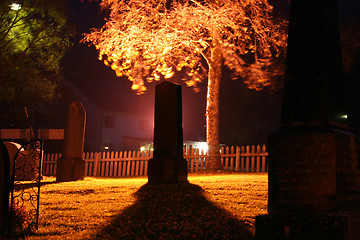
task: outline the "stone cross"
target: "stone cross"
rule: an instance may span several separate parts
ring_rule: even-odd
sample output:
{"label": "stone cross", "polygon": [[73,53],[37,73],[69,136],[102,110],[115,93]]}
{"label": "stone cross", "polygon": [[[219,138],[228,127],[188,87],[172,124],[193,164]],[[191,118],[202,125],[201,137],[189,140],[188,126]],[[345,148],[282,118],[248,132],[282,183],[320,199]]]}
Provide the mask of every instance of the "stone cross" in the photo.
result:
{"label": "stone cross", "polygon": [[7,222],[8,224],[9,218],[9,202],[10,180],[10,162],[8,152],[6,147],[4,143],[0,141],[0,238],[7,229],[8,227]]}
{"label": "stone cross", "polygon": [[65,124],[64,134],[64,138],[62,150],[62,156],[57,160],[56,181],[58,182],[73,181],[80,180],[84,179],[85,171],[85,162],[82,157],[83,153],[84,140],[86,119],[86,114],[85,110],[83,106],[80,102],[72,102],[69,107],[69,109]]}
{"label": "stone cross", "polygon": [[181,86],[177,84],[166,81],[157,85],[155,92],[155,117],[154,140],[154,153],[153,158],[149,160],[148,175],[148,179],[149,183],[160,183],[183,182],[187,181],[187,162],[183,157],[183,140],[182,117],[182,99]]}

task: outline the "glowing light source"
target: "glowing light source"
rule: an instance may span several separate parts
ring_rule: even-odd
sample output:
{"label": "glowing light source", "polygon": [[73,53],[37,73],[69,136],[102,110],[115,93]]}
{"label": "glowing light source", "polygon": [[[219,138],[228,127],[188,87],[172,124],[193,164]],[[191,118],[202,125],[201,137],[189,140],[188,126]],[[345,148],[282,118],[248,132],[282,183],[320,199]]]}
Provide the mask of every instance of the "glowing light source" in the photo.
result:
{"label": "glowing light source", "polygon": [[11,9],[16,11],[21,9],[21,5],[17,3],[11,3],[13,4],[9,5]]}
{"label": "glowing light source", "polygon": [[107,150],[110,148],[107,146],[105,146],[104,149]]}
{"label": "glowing light source", "polygon": [[200,152],[202,152],[206,153],[208,150],[208,144],[205,142],[199,142],[195,147],[199,149]]}
{"label": "glowing light source", "polygon": [[343,119],[347,119],[348,117],[348,115],[346,114],[344,114],[340,117]]}

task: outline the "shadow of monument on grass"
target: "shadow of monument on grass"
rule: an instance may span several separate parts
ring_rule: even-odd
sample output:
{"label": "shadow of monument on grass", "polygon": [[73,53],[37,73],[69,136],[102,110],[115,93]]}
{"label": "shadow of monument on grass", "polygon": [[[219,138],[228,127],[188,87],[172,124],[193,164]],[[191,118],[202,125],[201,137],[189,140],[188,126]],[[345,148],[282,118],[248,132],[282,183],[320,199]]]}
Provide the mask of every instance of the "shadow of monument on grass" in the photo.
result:
{"label": "shadow of monument on grass", "polygon": [[145,184],[135,193],[136,201],[133,205],[127,208],[118,215],[113,218],[111,222],[96,234],[92,239],[253,239],[253,234],[250,230],[249,225],[231,216],[231,214],[215,205],[205,198],[203,189],[197,185],[186,183],[180,183],[176,184]]}

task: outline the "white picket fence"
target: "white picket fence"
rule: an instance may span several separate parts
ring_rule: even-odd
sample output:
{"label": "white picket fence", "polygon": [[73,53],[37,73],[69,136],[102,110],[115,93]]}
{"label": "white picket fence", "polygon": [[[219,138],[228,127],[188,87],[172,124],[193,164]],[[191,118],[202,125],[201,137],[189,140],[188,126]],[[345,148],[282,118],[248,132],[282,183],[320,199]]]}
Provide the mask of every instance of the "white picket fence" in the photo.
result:
{"label": "white picket fence", "polygon": [[[147,175],[148,165],[148,161],[153,155],[153,151],[123,151],[118,152],[88,152],[83,154],[83,158],[85,161],[85,176],[108,177],[139,176]],[[268,154],[265,145],[261,146],[242,146],[221,148],[221,159],[224,169],[237,172],[267,172],[267,158]],[[194,149],[184,149],[184,158],[188,160],[188,172],[196,172],[205,170],[207,154]],[[44,154],[42,171],[44,176],[52,176],[56,175],[56,163],[61,154]]]}

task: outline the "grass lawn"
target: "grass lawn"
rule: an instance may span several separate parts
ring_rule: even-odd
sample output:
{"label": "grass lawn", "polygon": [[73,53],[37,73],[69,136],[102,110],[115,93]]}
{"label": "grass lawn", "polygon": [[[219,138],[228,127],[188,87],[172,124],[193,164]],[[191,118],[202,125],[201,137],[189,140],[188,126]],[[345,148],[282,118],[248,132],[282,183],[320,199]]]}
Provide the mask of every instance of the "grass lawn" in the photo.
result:
{"label": "grass lawn", "polygon": [[189,183],[149,185],[146,177],[128,178],[87,178],[83,181],[60,183],[55,183],[55,178],[45,177],[41,189],[39,230],[25,239],[42,239],[252,239],[254,231],[254,219],[256,215],[267,213],[267,174],[233,174],[201,175],[189,174]]}

